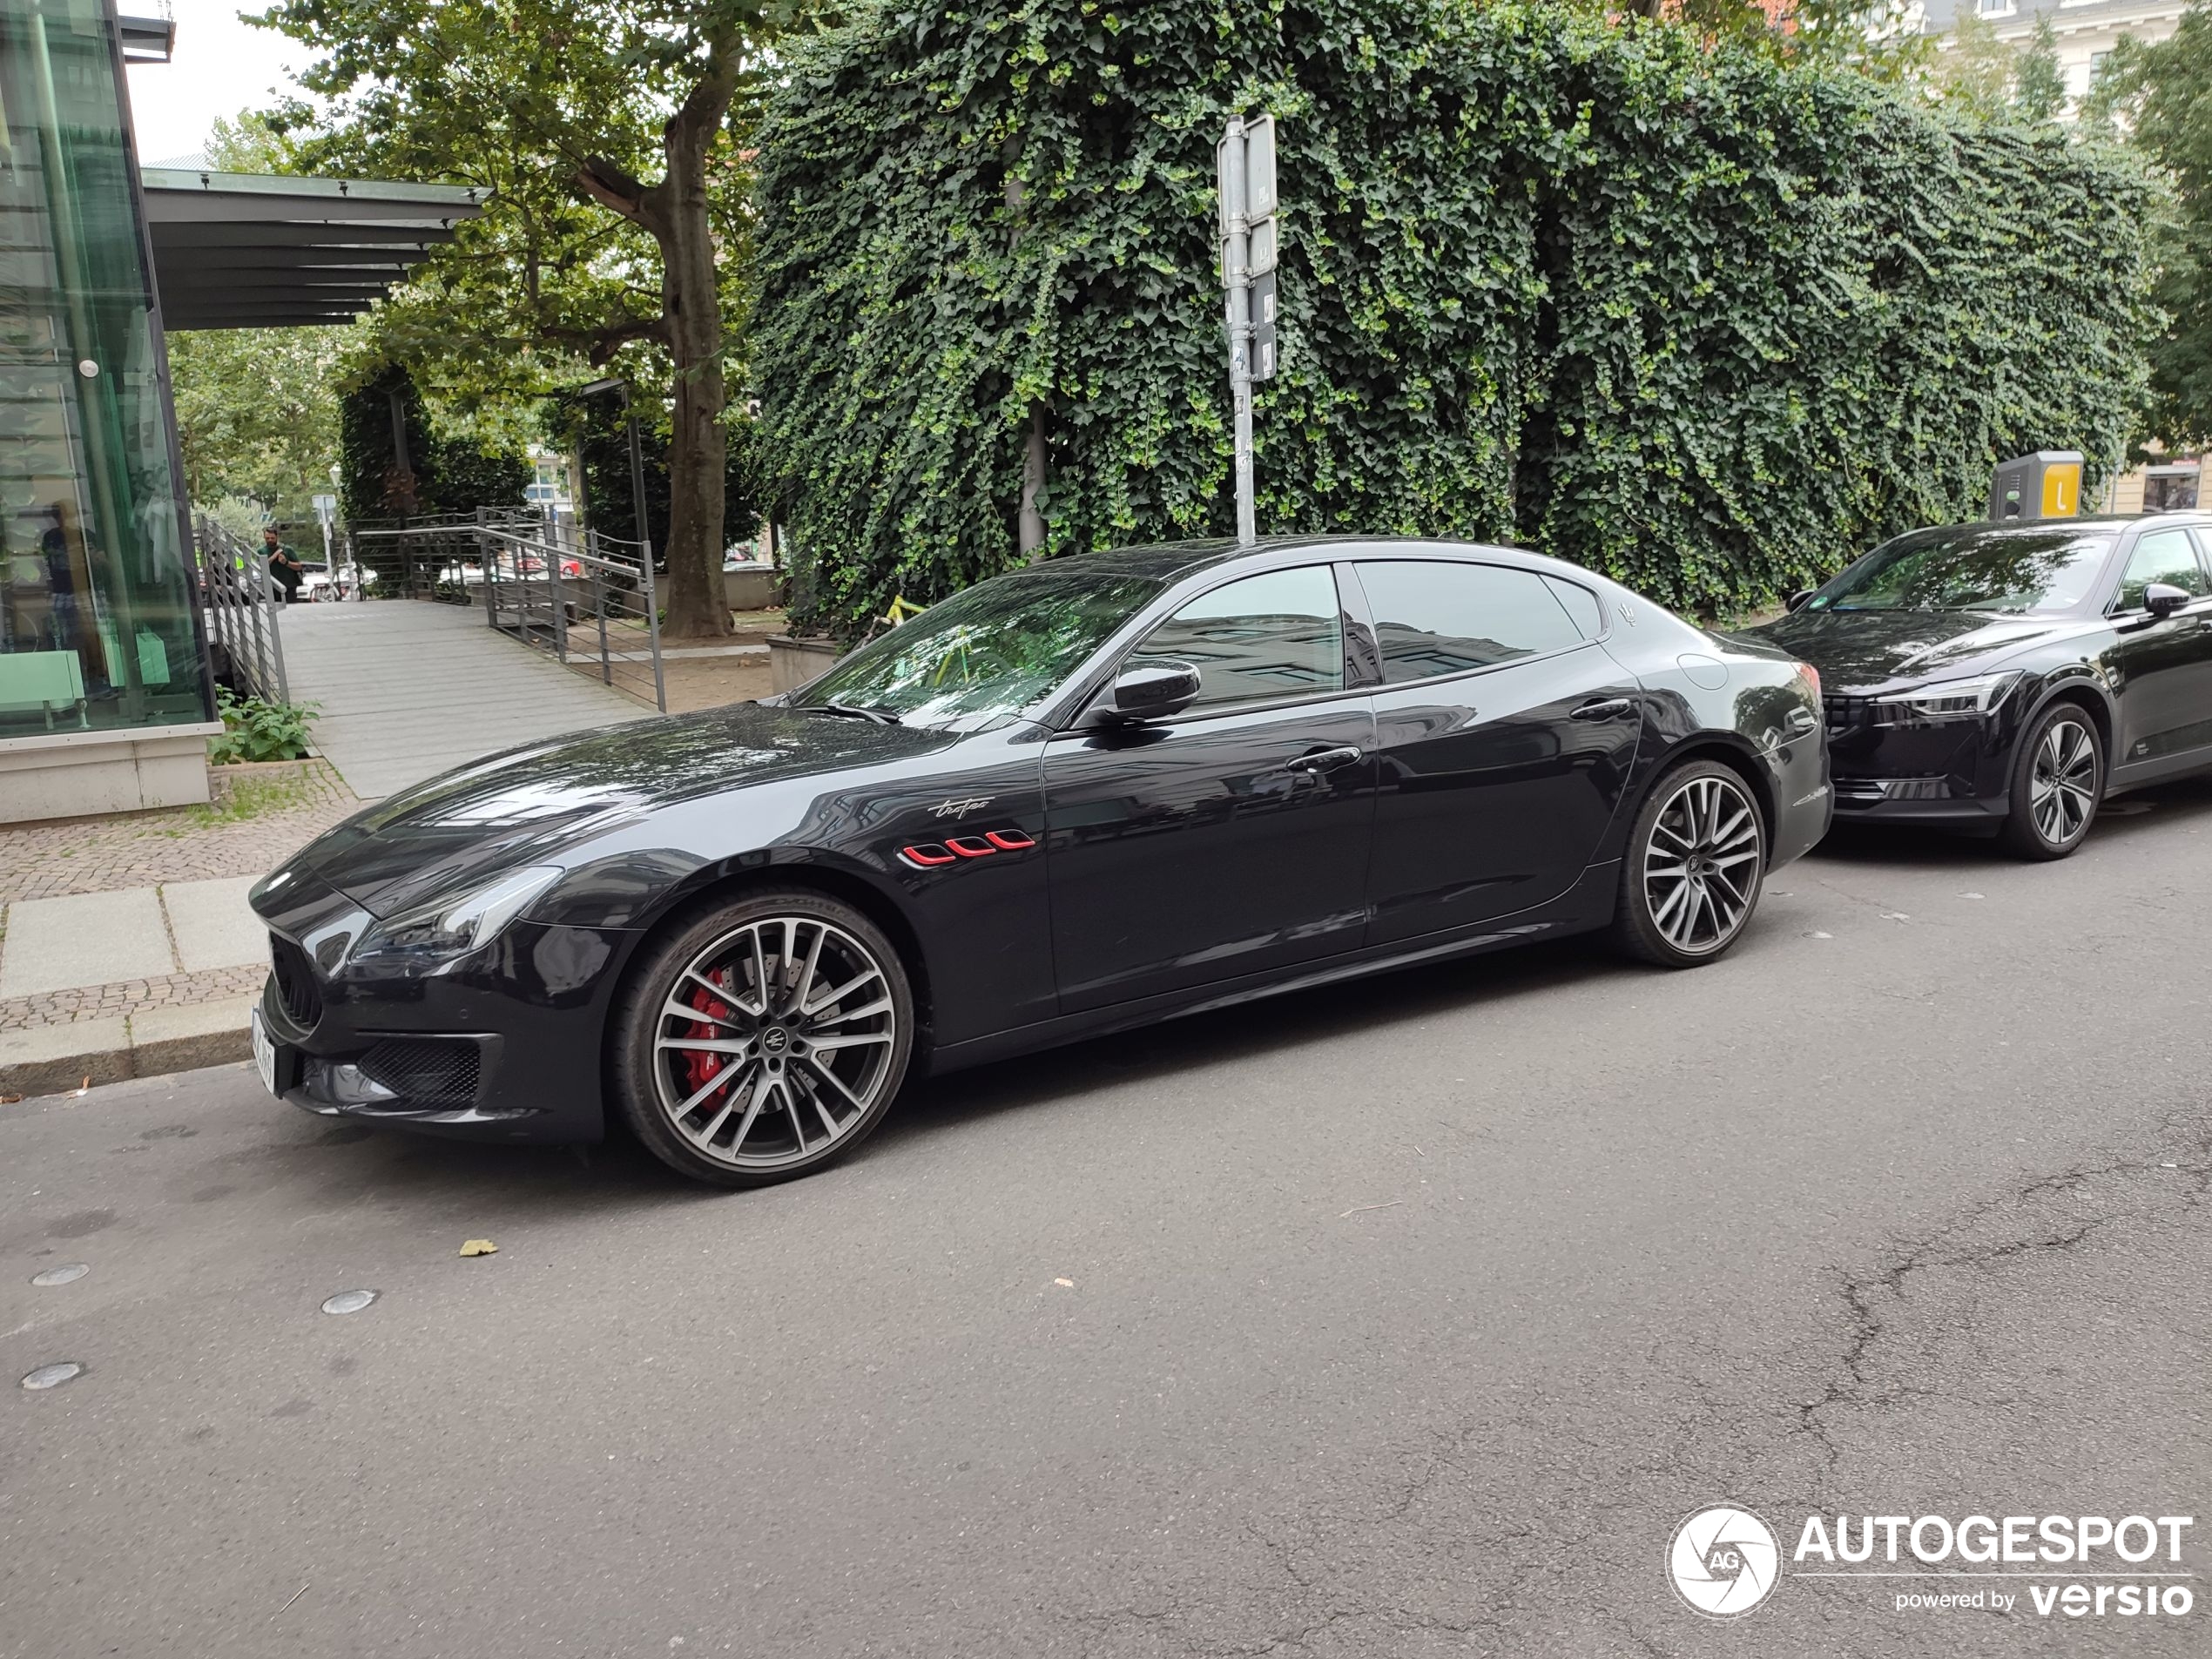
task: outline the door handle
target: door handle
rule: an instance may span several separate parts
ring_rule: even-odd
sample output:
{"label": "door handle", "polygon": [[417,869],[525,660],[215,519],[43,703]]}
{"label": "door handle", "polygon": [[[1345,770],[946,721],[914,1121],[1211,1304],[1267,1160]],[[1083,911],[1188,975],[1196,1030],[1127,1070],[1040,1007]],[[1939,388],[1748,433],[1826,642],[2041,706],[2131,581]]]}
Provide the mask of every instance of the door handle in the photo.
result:
{"label": "door handle", "polygon": [[1364,752],[1355,745],[1312,752],[1293,758],[1285,763],[1285,770],[1316,775],[1359,761],[1364,758]]}
{"label": "door handle", "polygon": [[1623,697],[1588,703],[1571,710],[1570,718],[1579,720],[1590,721],[1611,720],[1630,713],[1635,706],[1631,699]]}

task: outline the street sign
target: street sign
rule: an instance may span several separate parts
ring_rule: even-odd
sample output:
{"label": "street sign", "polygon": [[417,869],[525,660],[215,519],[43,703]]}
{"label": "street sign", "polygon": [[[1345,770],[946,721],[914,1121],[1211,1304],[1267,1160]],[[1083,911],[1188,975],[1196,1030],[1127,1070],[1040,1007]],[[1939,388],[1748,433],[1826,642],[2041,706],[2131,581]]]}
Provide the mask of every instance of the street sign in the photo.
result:
{"label": "street sign", "polygon": [[1271,269],[1254,277],[1251,292],[1254,335],[1251,377],[1254,381],[1265,381],[1274,377],[1278,361],[1276,332],[1277,300],[1277,275]]}
{"label": "street sign", "polygon": [[312,496],[312,505],[318,520],[327,526],[334,520],[337,505],[337,497],[334,495],[318,494]]}
{"label": "street sign", "polygon": [[1246,124],[1244,133],[1245,218],[1253,222],[1274,217],[1278,207],[1275,125],[1271,116],[1263,115]]}
{"label": "street sign", "polygon": [[1276,270],[1279,248],[1275,125],[1271,116],[1262,115],[1248,122],[1243,117],[1231,117],[1217,150],[1217,212],[1234,421],[1234,464],[1238,541],[1248,545],[1257,538],[1251,385],[1272,377],[1276,369]]}

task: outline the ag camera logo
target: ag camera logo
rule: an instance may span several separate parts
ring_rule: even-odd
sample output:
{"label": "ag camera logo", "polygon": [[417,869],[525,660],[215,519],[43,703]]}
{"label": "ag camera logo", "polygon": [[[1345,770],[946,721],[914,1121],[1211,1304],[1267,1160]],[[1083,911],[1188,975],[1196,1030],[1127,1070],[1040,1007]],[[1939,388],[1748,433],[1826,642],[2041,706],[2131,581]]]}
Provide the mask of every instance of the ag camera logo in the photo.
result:
{"label": "ag camera logo", "polygon": [[1775,1534],[1761,1519],[1745,1509],[1720,1505],[1693,1514],[1679,1526],[1669,1550],[1669,1577],[1677,1595],[1692,1610],[1710,1618],[1727,1619],[1750,1613],[1765,1600],[1778,1577],[1780,1550]]}

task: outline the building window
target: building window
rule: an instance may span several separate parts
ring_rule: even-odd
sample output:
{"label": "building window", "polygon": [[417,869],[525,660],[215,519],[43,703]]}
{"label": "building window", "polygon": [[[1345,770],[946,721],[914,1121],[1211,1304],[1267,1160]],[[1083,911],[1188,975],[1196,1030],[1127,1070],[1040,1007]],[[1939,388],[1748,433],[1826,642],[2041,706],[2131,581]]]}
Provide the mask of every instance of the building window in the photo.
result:
{"label": "building window", "polygon": [[179,521],[151,300],[107,12],[101,0],[34,0],[0,7],[0,737],[201,721],[207,715],[193,604],[193,576]]}
{"label": "building window", "polygon": [[2009,15],[2014,9],[2013,0],[1978,0],[1978,14],[1985,17]]}

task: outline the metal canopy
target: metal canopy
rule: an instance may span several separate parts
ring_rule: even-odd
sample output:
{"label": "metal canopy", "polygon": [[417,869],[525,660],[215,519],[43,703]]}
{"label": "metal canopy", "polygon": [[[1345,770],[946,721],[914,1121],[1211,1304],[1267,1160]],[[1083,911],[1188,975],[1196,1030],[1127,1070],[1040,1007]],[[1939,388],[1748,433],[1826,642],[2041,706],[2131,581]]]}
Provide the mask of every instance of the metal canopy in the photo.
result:
{"label": "metal canopy", "polygon": [[381,297],[437,244],[451,239],[456,223],[482,211],[484,193],[475,187],[294,178],[149,167],[141,172],[164,325],[169,331],[305,325],[349,321]]}

